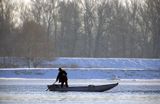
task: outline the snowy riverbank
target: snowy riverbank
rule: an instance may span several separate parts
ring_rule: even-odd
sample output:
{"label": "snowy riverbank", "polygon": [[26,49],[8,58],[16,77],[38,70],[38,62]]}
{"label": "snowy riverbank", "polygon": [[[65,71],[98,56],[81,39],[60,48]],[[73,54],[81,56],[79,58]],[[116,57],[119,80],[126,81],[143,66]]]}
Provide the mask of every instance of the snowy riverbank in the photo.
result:
{"label": "snowy riverbank", "polygon": [[[135,58],[75,58],[77,57],[73,58],[69,57],[68,58],[64,57],[59,57],[61,58],[56,58],[52,60],[46,61],[48,60],[38,60],[36,63],[35,61],[36,67],[41,68],[56,68],[60,67],[69,68],[119,68],[134,69],[160,69],[160,59],[153,59]],[[0,64],[12,65],[18,68],[27,68],[28,66],[28,60],[24,58],[13,57],[9,57],[5,58],[4,57],[0,57]],[[7,67],[8,66],[4,67],[7,68]]]}

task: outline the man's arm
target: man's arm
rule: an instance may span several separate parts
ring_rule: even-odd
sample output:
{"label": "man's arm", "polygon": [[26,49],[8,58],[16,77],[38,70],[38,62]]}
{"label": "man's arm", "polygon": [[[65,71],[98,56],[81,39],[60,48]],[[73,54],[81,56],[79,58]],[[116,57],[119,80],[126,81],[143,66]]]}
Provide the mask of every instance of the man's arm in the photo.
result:
{"label": "man's arm", "polygon": [[59,72],[56,79],[56,83],[58,81],[60,76],[60,72]]}
{"label": "man's arm", "polygon": [[64,72],[67,77],[67,72],[65,70]]}

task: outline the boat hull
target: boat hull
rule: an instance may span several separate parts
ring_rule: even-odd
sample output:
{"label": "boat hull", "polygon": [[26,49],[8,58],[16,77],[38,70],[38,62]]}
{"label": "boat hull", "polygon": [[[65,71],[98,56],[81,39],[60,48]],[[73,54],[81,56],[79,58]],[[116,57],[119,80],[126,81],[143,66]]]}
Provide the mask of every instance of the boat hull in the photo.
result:
{"label": "boat hull", "polygon": [[60,92],[70,91],[85,92],[101,92],[109,90],[117,86],[119,84],[117,83],[113,84],[99,85],[95,86],[95,85],[81,86],[69,87],[65,88],[67,87],[61,88],[60,85],[55,84],[53,85],[49,85],[47,86],[50,92],[51,91],[62,91]]}

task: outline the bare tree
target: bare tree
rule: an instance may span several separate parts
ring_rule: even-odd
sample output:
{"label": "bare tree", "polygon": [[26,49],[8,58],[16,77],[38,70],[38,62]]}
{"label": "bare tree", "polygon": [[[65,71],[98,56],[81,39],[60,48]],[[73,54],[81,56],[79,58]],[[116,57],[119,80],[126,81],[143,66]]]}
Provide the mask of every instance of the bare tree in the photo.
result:
{"label": "bare tree", "polygon": [[[31,0],[30,4],[26,6],[23,2],[19,2],[16,6],[11,1],[5,0],[0,0],[0,56],[24,56],[32,58],[39,57],[54,57],[56,52],[56,56],[67,56],[74,57],[78,56],[89,57],[152,57],[156,58],[160,57],[160,27],[160,0],[144,0],[144,2],[140,2],[139,0],[126,0],[126,2],[121,2],[121,0]],[[16,12],[19,15],[15,15]],[[40,51],[43,49],[44,51]]]}
{"label": "bare tree", "polygon": [[28,58],[29,66],[30,68],[31,64],[33,64],[33,66],[35,61],[36,63],[37,59],[44,58],[48,57],[47,50],[46,51],[47,41],[47,37],[45,34],[44,36],[45,32],[45,31],[44,27],[40,25],[33,21],[24,21],[22,28],[23,29],[22,32],[19,37],[19,42],[20,46],[21,50],[20,50],[23,57],[24,57],[24,56]]}
{"label": "bare tree", "polygon": [[43,34],[47,36],[47,41],[46,39],[47,43],[46,48],[48,56],[49,56],[53,57],[53,53],[56,54],[52,51],[54,51],[54,45],[55,47],[54,43],[53,28],[53,23],[55,16],[54,10],[55,8],[55,4],[54,0],[32,0],[31,4],[32,10],[31,9],[33,20],[37,23],[44,26],[45,30],[45,32],[47,33]]}
{"label": "bare tree", "polygon": [[149,23],[150,21],[151,30],[152,34],[153,46],[153,57],[157,58],[160,57],[160,34],[159,36],[160,32],[160,27],[159,29],[160,25],[160,0],[146,0],[146,4],[148,11],[147,9],[148,16],[150,20]]}
{"label": "bare tree", "polygon": [[14,36],[11,35],[14,29],[13,30],[14,26],[13,21],[14,15],[13,17],[14,13],[14,8],[15,10],[14,4],[11,4],[13,3],[6,1],[8,0],[1,0],[0,3],[0,52],[1,50],[0,55],[5,56],[10,56],[12,52],[9,52],[13,50],[12,46],[10,46],[11,44],[11,42],[14,37]]}
{"label": "bare tree", "polygon": [[93,49],[93,40],[94,40],[93,36],[94,32],[93,34],[94,23],[94,19],[95,19],[94,15],[96,7],[96,1],[94,0],[86,0],[83,2],[81,2],[82,6],[84,11],[83,16],[84,19],[83,20],[84,27],[85,41],[85,46],[84,50],[86,51],[86,55],[89,57],[92,57],[94,52]]}
{"label": "bare tree", "polygon": [[79,9],[79,5],[75,2],[68,1],[66,2],[63,1],[59,3],[59,7],[60,7],[59,9],[60,31],[61,29],[60,34],[59,42],[60,53],[64,56],[68,55],[73,56],[75,55],[75,52],[77,44],[78,38],[78,34],[80,26]]}
{"label": "bare tree", "polygon": [[96,13],[97,13],[96,25],[97,23],[96,28],[96,33],[97,31],[95,38],[95,44],[94,57],[100,57],[107,56],[108,54],[108,49],[109,47],[108,48],[109,44],[108,46],[109,41],[106,40],[110,40],[107,38],[109,38],[108,33],[107,34],[109,27],[108,29],[108,24],[111,19],[112,15],[112,8],[113,10],[111,3],[108,1],[104,0],[98,5],[97,4],[97,9]]}

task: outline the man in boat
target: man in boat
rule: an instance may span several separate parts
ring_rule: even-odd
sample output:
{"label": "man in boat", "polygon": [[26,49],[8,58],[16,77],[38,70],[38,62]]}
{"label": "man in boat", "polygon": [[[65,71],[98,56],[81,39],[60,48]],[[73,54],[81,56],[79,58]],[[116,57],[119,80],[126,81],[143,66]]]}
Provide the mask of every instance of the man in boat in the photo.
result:
{"label": "man in boat", "polygon": [[60,84],[61,82],[61,87],[62,89],[65,82],[65,86],[68,87],[68,80],[66,71],[61,68],[57,69],[59,70],[59,72],[56,79],[56,83],[58,80]]}

